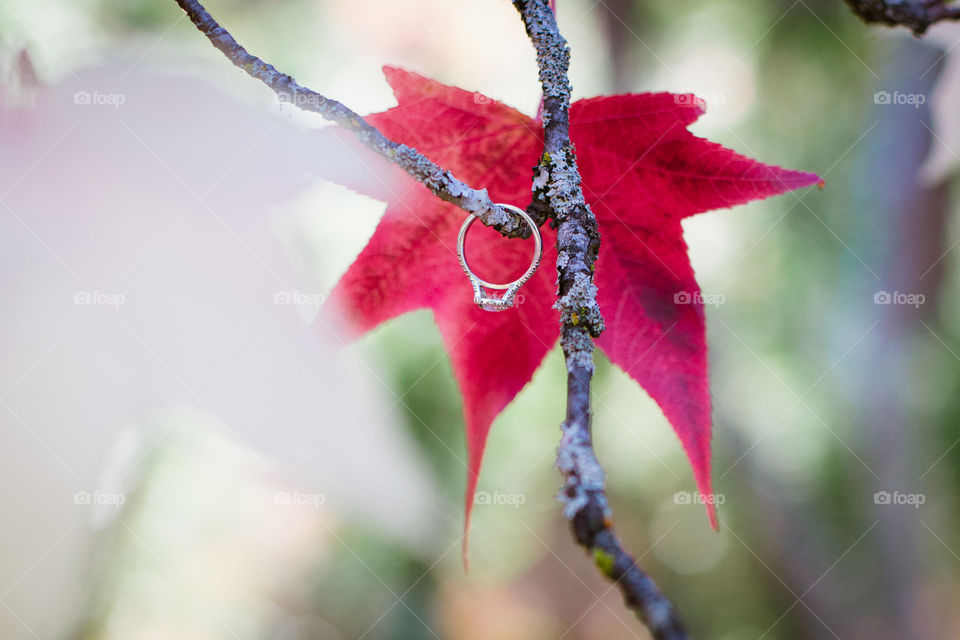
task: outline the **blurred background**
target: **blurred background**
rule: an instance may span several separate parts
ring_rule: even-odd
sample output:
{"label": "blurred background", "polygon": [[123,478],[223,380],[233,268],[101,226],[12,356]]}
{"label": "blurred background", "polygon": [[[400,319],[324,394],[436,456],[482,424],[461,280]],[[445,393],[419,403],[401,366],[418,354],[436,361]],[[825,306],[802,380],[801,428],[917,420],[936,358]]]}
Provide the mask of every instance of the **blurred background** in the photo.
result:
{"label": "blurred background", "polygon": [[[459,396],[430,313],[410,313],[349,346],[312,321],[327,293],[369,237],[385,205],[315,178],[317,162],[336,162],[336,150],[317,149],[306,132],[325,123],[296,111],[230,65],[188,22],[172,0],[1,0],[0,5],[0,418],[0,493],[5,507],[0,542],[0,637],[20,639],[565,639],[649,637],[572,539],[553,497],[560,483],[552,462],[563,413],[564,369],[557,350],[493,427],[479,489],[490,500],[474,509],[470,574],[460,564],[464,446]],[[601,358],[596,379],[595,432],[621,537],[677,605],[696,638],[730,640],[957,638],[960,634],[960,542],[957,483],[960,479],[960,326],[956,319],[960,231],[950,187],[960,156],[958,28],[941,24],[923,40],[859,23],[840,0],[679,3],[668,0],[559,0],[559,22],[573,52],[571,75],[576,97],[651,89],[698,93],[709,107],[692,131],[768,163],[820,173],[827,187],[688,219],[684,228],[707,307],[715,405],[714,468],[722,531],[710,530],[677,438],[644,391]],[[250,49],[303,83],[364,113],[394,104],[379,67],[396,64],[534,112],[539,100],[534,57],[515,11],[507,0],[212,0],[207,7]]]}

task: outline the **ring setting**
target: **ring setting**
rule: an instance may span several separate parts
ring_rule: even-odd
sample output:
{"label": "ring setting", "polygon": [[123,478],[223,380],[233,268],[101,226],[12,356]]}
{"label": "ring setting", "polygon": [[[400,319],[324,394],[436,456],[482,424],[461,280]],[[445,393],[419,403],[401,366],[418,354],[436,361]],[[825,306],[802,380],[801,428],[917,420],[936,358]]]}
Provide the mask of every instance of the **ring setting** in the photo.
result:
{"label": "ring setting", "polygon": [[[519,208],[508,204],[498,203],[498,205],[518,215],[530,227],[535,245],[534,256],[526,272],[519,278],[513,282],[502,284],[492,283],[482,279],[472,272],[468,264],[465,249],[465,244],[467,233],[473,223],[479,218],[474,214],[469,214],[460,229],[457,242],[457,251],[460,264],[471,283],[474,294],[474,303],[486,311],[495,312],[503,311],[513,307],[519,288],[530,279],[538,267],[542,256],[542,240],[539,229],[534,221],[526,212]],[[506,290],[502,297],[495,297],[485,292],[484,289]]]}

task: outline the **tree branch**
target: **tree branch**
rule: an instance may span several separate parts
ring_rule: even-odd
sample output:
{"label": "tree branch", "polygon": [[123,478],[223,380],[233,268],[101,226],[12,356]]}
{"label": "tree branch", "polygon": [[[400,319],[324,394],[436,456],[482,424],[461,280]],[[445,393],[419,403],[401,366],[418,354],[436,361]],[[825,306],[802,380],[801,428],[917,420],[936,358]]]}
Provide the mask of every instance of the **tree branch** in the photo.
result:
{"label": "tree branch", "polygon": [[605,491],[605,473],[592,448],[590,392],[594,368],[594,340],[605,328],[597,302],[593,274],[600,244],[596,218],[585,201],[573,146],[569,137],[570,84],[568,79],[569,49],[558,28],[548,0],[513,0],[536,51],[543,96],[544,153],[535,171],[532,206],[547,210],[557,225],[557,262],[559,297],[556,305],[561,315],[561,342],[568,372],[567,409],[556,463],[564,477],[564,485],[559,496],[577,541],[591,553],[597,565],[623,592],[626,606],[635,611],[657,640],[687,640],[688,636],[673,605],[624,548],[612,529],[612,512]]}
{"label": "tree branch", "polygon": [[937,22],[945,20],[960,20],[960,7],[954,6],[945,6],[944,0],[846,0],[852,11],[867,23],[877,23],[889,26],[903,26],[911,29],[916,36],[922,36],[929,26]]}
{"label": "tree branch", "polygon": [[504,235],[510,237],[529,237],[530,229],[522,219],[492,202],[486,189],[473,189],[411,147],[392,141],[356,113],[338,101],[328,98],[297,83],[294,78],[281,72],[255,55],[251,54],[195,0],[176,0],[195,26],[235,65],[273,90],[277,96],[303,110],[317,113],[353,133],[360,142],[399,167],[420,182],[436,196],[478,216],[482,223],[491,226]]}
{"label": "tree branch", "polygon": [[[639,568],[612,530],[612,513],[605,492],[605,474],[592,449],[590,395],[591,381],[594,370],[593,341],[605,328],[597,302],[593,274],[600,243],[596,220],[585,201],[569,131],[570,84],[568,79],[569,53],[565,39],[560,35],[548,0],[514,0],[537,52],[543,95],[544,152],[535,171],[532,202],[528,209],[538,223],[552,217],[557,226],[559,309],[561,316],[561,341],[568,371],[567,413],[556,463],[566,479],[560,496],[577,541],[592,553],[598,567],[622,589],[627,606],[636,612],[658,640],[685,640],[689,639],[671,602],[660,592],[651,578]],[[306,111],[315,112],[353,133],[361,143],[397,165],[428,188],[434,195],[480,217],[482,222],[513,238],[530,234],[525,222],[491,201],[486,189],[474,190],[412,148],[393,141],[341,103],[314,92],[247,51],[195,0],[176,0],[196,27],[235,65],[273,90],[280,98]]]}

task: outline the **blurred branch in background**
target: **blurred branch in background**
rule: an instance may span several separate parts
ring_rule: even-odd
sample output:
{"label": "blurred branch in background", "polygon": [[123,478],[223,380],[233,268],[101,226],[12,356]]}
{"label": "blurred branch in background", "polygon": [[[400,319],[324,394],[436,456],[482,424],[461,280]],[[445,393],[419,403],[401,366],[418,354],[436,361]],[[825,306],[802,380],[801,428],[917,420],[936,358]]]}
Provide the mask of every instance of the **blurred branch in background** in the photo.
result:
{"label": "blurred branch in background", "polygon": [[851,9],[867,23],[877,23],[889,26],[903,26],[912,30],[915,35],[920,36],[934,23],[946,20],[960,20],[960,7],[952,6],[945,6],[944,0],[846,0]]}
{"label": "blurred branch in background", "polygon": [[[925,604],[918,534],[926,535],[917,525],[916,509],[887,504],[872,498],[883,493],[919,495],[925,466],[920,464],[922,420],[908,398],[914,381],[925,378],[917,359],[911,356],[917,345],[934,339],[929,330],[943,296],[943,257],[947,249],[948,192],[947,183],[925,181],[919,168],[929,155],[933,140],[929,100],[917,106],[888,104],[875,98],[871,116],[886,135],[869,140],[858,171],[873,180],[859,183],[852,196],[863,204],[851,210],[863,232],[857,248],[878,270],[879,280],[875,288],[862,292],[863,299],[880,296],[911,296],[918,304],[904,304],[892,299],[874,305],[877,326],[866,340],[859,397],[866,399],[860,419],[855,422],[858,440],[864,444],[864,462],[878,477],[868,479],[863,503],[874,505],[868,521],[876,522],[877,555],[885,560],[877,567],[876,596],[887,616],[883,630],[875,629],[871,635],[879,640],[944,637],[947,631],[934,622],[933,608]],[[940,79],[944,57],[941,50],[924,42],[901,39],[881,72],[878,96],[890,91],[913,96],[931,96]]]}
{"label": "blurred branch in background", "polygon": [[611,87],[614,93],[623,93],[629,91],[632,87],[631,77],[635,74],[630,64],[630,56],[633,39],[636,35],[630,25],[634,22],[634,14],[640,9],[633,0],[607,0],[603,5],[600,17],[603,25],[610,64]]}
{"label": "blurred branch in background", "polygon": [[[761,561],[775,592],[784,590],[790,615],[772,623],[790,629],[798,637],[870,637],[878,640],[947,637],[950,625],[935,616],[922,551],[927,533],[915,507],[884,501],[892,495],[925,496],[921,486],[938,451],[925,464],[925,418],[914,403],[919,384],[931,389],[944,385],[919,369],[930,365],[917,357],[918,344],[931,343],[933,353],[939,350],[933,330],[942,301],[950,206],[946,181],[926,179],[920,169],[937,134],[930,126],[930,97],[940,82],[944,59],[941,49],[906,37],[892,40],[873,90],[872,106],[851,130],[864,130],[862,148],[855,156],[848,204],[842,212],[851,228],[849,273],[831,289],[821,322],[826,333],[858,345],[847,399],[836,399],[850,412],[849,429],[820,419],[840,447],[839,454],[846,461],[820,473],[818,492],[808,499],[797,486],[785,482],[777,471],[744,457],[744,476],[736,491],[748,494],[756,528],[734,524],[737,540]],[[735,440],[734,450],[747,451],[753,446],[732,427],[722,430]],[[889,95],[910,96],[910,104],[887,102]],[[837,515],[825,516],[831,502],[843,504]],[[835,351],[825,364],[840,364]]]}

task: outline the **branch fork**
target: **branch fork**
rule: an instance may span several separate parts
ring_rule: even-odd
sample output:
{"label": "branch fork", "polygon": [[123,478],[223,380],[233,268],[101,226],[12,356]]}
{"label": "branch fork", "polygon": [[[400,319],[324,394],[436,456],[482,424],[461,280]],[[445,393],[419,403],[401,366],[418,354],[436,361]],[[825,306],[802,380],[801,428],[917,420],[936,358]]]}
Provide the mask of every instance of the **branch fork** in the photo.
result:
{"label": "branch fork", "polygon": [[[626,606],[635,611],[657,640],[685,640],[689,638],[674,607],[621,544],[612,528],[612,513],[605,491],[605,473],[592,448],[590,386],[594,370],[594,340],[605,329],[592,277],[600,246],[596,218],[585,201],[574,148],[569,136],[570,85],[568,77],[570,51],[560,32],[549,0],[513,0],[536,52],[543,97],[542,112],[544,150],[532,180],[532,201],[527,210],[538,226],[550,218],[557,229],[558,310],[560,314],[561,343],[568,372],[566,417],[556,463],[565,481],[558,497],[578,543],[590,553],[601,572],[615,582],[623,593]],[[195,0],[176,0],[193,23],[232,63],[273,90],[280,99],[306,111],[317,113],[354,134],[361,143],[404,170],[440,199],[455,204],[508,237],[528,237],[532,231],[522,217],[491,201],[486,189],[474,189],[412,148],[391,140],[348,107],[307,88],[248,51]]]}

